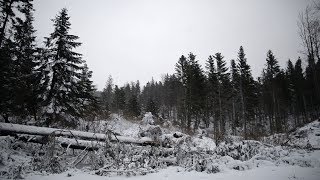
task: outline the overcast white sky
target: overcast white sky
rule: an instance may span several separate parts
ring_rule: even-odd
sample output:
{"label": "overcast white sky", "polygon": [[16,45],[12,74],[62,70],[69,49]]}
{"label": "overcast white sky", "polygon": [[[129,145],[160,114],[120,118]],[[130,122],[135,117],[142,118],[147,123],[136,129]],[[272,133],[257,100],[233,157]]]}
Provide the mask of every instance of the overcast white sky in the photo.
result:
{"label": "overcast white sky", "polygon": [[301,49],[297,26],[298,14],[313,0],[35,0],[35,28],[37,29],[38,41],[42,42],[44,37],[49,35],[53,30],[51,19],[64,7],[68,8],[71,24],[71,33],[79,36],[83,45],[76,50],[82,54],[89,67],[93,72],[93,81],[101,91],[107,80],[108,75],[112,75],[116,84],[122,85],[127,82],[139,80],[143,84],[153,77],[157,80],[161,80],[161,76],[166,73],[174,73],[174,66],[181,55],[191,52],[197,55],[200,64],[204,65],[209,55],[221,52],[227,61],[236,58],[240,45],[244,46],[248,61],[251,66],[253,75],[256,77],[260,75],[265,63],[267,49],[272,49],[283,68],[288,59],[296,60]]}

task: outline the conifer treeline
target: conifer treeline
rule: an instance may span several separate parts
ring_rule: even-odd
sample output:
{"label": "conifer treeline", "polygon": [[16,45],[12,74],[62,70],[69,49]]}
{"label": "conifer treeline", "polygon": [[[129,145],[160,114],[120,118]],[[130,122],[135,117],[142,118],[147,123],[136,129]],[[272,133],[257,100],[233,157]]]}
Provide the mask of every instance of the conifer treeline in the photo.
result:
{"label": "conifer treeline", "polygon": [[49,125],[55,123],[66,125],[76,125],[78,118],[83,118],[94,112],[97,101],[93,94],[95,90],[90,79],[92,72],[88,68],[80,54],[73,50],[82,44],[77,41],[79,37],[69,34],[70,24],[69,17],[66,9],[62,9],[53,20],[54,30],[45,40],[43,48],[36,44],[35,30],[33,26],[33,0],[1,0],[0,3],[0,59],[0,113],[3,119],[7,122],[14,121],[16,122],[34,119],[36,123],[43,125]]}
{"label": "conifer treeline", "polygon": [[[208,57],[204,69],[198,62],[195,55],[191,53],[186,56],[182,55],[175,66],[176,73],[171,75],[167,74],[162,81],[156,82],[152,80],[145,85],[140,93],[139,82],[127,84],[119,89],[118,85],[113,92],[112,87],[112,78],[110,78],[102,94],[102,109],[113,112],[122,112],[126,115],[137,116],[142,112],[150,112],[160,119],[168,119],[183,129],[190,131],[196,130],[200,127],[204,128],[213,127],[216,141],[223,139],[226,134],[241,135],[247,138],[255,138],[263,135],[289,131],[294,128],[319,117],[320,111],[320,7],[317,3],[312,6],[308,6],[300,16],[299,25],[299,33],[304,46],[304,52],[307,64],[305,70],[302,66],[302,61],[300,57],[293,63],[290,59],[284,69],[280,68],[277,58],[270,49],[266,55],[266,63],[261,76],[256,79],[252,77],[250,66],[247,61],[243,47],[239,48],[237,60],[230,60],[230,67],[227,67],[225,58],[220,52]],[[130,101],[131,97],[135,101]],[[109,100],[105,101],[107,96]]]}
{"label": "conifer treeline", "polygon": [[[122,87],[115,86],[114,91],[113,89],[111,76],[102,94],[102,109],[106,109],[110,112],[121,112],[125,115],[138,117],[141,111],[146,112],[152,112],[152,114],[162,120],[167,119],[186,130],[197,130],[199,127],[204,128],[213,127],[217,141],[223,138],[227,134],[242,135],[246,138],[253,138],[270,133],[286,132],[309,121],[319,117],[320,113],[320,101],[315,99],[316,95],[312,87],[312,74],[308,71],[303,72],[302,63],[300,57],[294,64],[289,60],[285,69],[281,69],[274,54],[269,50],[266,56],[266,64],[261,76],[256,81],[252,76],[250,67],[247,62],[246,56],[243,47],[239,47],[238,58],[230,61],[230,67],[227,67],[226,61],[220,52],[208,57],[205,68],[202,68],[196,59],[195,55],[191,53],[186,56],[182,55],[176,65],[176,73],[171,75],[166,74],[162,81],[157,82],[152,80],[145,85],[140,93],[140,88],[139,81],[136,83],[127,84]],[[319,73],[320,68],[316,69]],[[320,62],[317,62],[318,68]]]}

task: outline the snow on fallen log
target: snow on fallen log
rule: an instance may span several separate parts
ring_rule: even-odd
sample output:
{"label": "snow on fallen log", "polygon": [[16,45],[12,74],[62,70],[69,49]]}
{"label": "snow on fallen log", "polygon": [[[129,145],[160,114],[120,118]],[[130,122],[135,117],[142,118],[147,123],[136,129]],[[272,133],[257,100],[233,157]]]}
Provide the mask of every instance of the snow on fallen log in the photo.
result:
{"label": "snow on fallen log", "polygon": [[159,158],[160,161],[168,163],[166,164],[168,165],[177,165],[177,158],[176,157],[172,158],[173,157],[169,158]]}
{"label": "snow on fallen log", "polygon": [[17,124],[5,123],[0,123],[0,134],[23,134],[38,135],[45,136],[52,135],[59,136],[76,137],[80,139],[89,140],[94,140],[103,141],[107,140],[114,141],[118,141],[124,143],[130,143],[142,145],[158,145],[152,139],[148,137],[138,138],[129,137],[112,135],[108,136],[105,134],[99,133],[95,133],[79,131],[62,129],[52,128],[43,127],[31,126]]}
{"label": "snow on fallen log", "polygon": [[[105,142],[99,141],[82,140],[78,139],[62,137],[54,137],[54,141],[58,144],[59,144],[63,147],[67,148],[87,150],[90,151],[105,147]],[[35,135],[17,134],[16,138],[19,140],[26,142],[29,142],[43,144],[47,144],[48,140],[47,136]],[[171,154],[174,152],[174,148],[163,148],[163,153]],[[165,159],[164,158],[163,162],[171,163],[175,164],[176,159],[173,160]]]}
{"label": "snow on fallen log", "polygon": [[[105,143],[100,141],[96,141],[80,140],[62,137],[55,137],[54,141],[58,144],[60,144],[62,147],[76,149],[83,149],[91,151],[93,150],[97,150],[101,147],[105,147]],[[48,143],[48,139],[46,137],[38,135],[32,135],[18,134],[17,136],[18,140],[20,140],[26,142],[30,142],[35,143],[44,144]]]}

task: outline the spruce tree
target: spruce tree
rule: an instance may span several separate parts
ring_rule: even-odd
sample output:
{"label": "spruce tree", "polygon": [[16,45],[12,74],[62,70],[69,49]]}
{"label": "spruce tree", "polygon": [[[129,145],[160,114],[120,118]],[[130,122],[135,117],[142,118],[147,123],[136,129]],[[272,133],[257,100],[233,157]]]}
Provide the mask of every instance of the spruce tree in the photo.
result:
{"label": "spruce tree", "polygon": [[132,95],[127,104],[126,105],[126,109],[125,114],[130,117],[137,117],[139,116],[141,112],[141,108],[136,95]]}
{"label": "spruce tree", "polygon": [[221,140],[224,136],[225,132],[226,116],[227,102],[230,97],[230,92],[227,92],[230,90],[230,86],[228,68],[226,67],[226,63],[223,56],[222,57],[221,53],[216,53],[214,57],[216,61],[217,67],[217,93],[218,107],[217,109],[218,113],[218,117],[220,126],[219,131],[220,138]]}
{"label": "spruce tree", "polygon": [[76,41],[80,38],[74,35],[69,34],[71,24],[67,13],[67,9],[63,8],[53,20],[54,24],[54,32],[47,37],[45,42],[46,48],[44,55],[46,59],[43,63],[45,74],[44,82],[47,83],[45,98],[44,114],[46,118],[47,126],[53,122],[56,122],[67,125],[76,125],[77,119],[84,116],[84,110],[86,106],[91,106],[88,102],[94,99],[92,89],[88,84],[93,83],[88,80],[83,80],[86,78],[90,78],[90,74],[84,65],[84,60],[82,59],[82,55],[72,50],[81,45],[82,44]]}
{"label": "spruce tree", "polygon": [[189,104],[190,102],[190,115],[192,115],[188,118],[187,125],[190,129],[191,127],[191,119],[194,119],[194,130],[196,130],[199,126],[200,122],[204,120],[204,113],[206,98],[206,79],[202,69],[194,54],[190,53],[189,53],[188,57],[189,71],[187,71],[188,75],[186,76],[188,77],[187,84],[187,98]]}
{"label": "spruce tree", "polygon": [[14,71],[13,54],[14,50],[13,48],[14,46],[12,42],[13,41],[7,40],[3,43],[3,45],[0,49],[0,102],[0,113],[5,122],[9,122],[9,117],[13,115],[14,115],[14,111],[15,105],[13,100],[14,98],[14,91],[15,82]]}
{"label": "spruce tree", "polygon": [[141,93],[140,83],[138,79],[135,84],[135,90],[134,95],[138,96],[139,97]]}
{"label": "spruce tree", "polygon": [[16,23],[14,26],[14,47],[14,54],[15,62],[14,60],[15,71],[14,73],[16,78],[15,81],[14,102],[16,106],[17,115],[25,115],[23,116],[32,115],[36,121],[37,115],[41,105],[41,99],[37,96],[41,93],[39,85],[40,83],[38,67],[39,65],[38,55],[38,51],[35,44],[35,31],[32,24],[34,20],[33,15],[33,6],[30,2],[30,4],[24,4],[19,10],[26,16],[24,20],[19,17],[16,18]]}
{"label": "spruce tree", "polygon": [[[0,2],[0,85],[0,113],[7,123],[8,122],[9,116],[13,116],[17,115],[26,114],[25,110],[25,100],[30,98],[21,97],[18,91],[17,87],[21,81],[18,80],[23,76],[17,72],[21,72],[21,68],[19,68],[19,63],[15,63],[20,61],[21,56],[18,55],[18,52],[20,55],[27,52],[19,52],[17,47],[21,47],[24,46],[23,50],[30,52],[29,50],[33,48],[31,44],[33,44],[34,38],[32,33],[34,32],[32,25],[32,10],[32,0],[4,0]],[[15,17],[18,12],[20,16],[26,20],[22,21],[19,17]],[[25,55],[26,56],[31,57],[32,52]],[[34,65],[29,61],[30,65],[25,65],[30,67]],[[30,75],[30,73],[26,73],[26,74]]]}
{"label": "spruce tree", "polygon": [[279,121],[280,121],[277,107],[277,93],[278,93],[277,89],[276,78],[277,76],[280,72],[280,68],[276,59],[271,50],[270,49],[267,53],[266,63],[267,62],[265,71],[264,84],[266,89],[265,90],[266,96],[266,100],[269,104],[269,110],[270,126],[270,130],[272,134],[276,128],[278,129],[280,124]]}
{"label": "spruce tree", "polygon": [[101,94],[101,101],[102,109],[104,116],[104,117],[108,117],[111,112],[112,108],[111,107],[113,100],[113,95],[114,97],[113,90],[113,86],[114,86],[112,77],[111,74],[108,78],[107,82],[104,89],[103,90]]}
{"label": "spruce tree", "polygon": [[[298,114],[297,121],[297,125],[301,125],[302,123],[307,121],[307,104],[305,94],[306,96],[306,90],[305,84],[306,86],[306,81],[303,73],[302,62],[301,58],[299,57],[295,64],[294,69],[294,87],[296,94],[297,97],[296,98],[295,108]],[[303,118],[303,121],[301,121],[300,116],[304,117]]]}
{"label": "spruce tree", "polygon": [[90,71],[87,65],[88,64],[84,64],[82,70],[80,79],[77,84],[79,94],[77,94],[77,98],[79,99],[79,103],[77,108],[80,110],[81,116],[82,117],[90,116],[88,117],[93,118],[98,114],[100,110],[98,106],[98,101],[94,94],[95,91],[96,93],[96,89],[94,85],[93,86],[93,81],[91,80],[92,76],[92,71]]}
{"label": "spruce tree", "polygon": [[231,73],[231,85],[232,107],[232,128],[234,135],[236,132],[236,127],[239,127],[240,121],[239,123],[241,111],[240,110],[241,105],[240,88],[240,76],[238,67],[235,61],[236,60],[231,60],[230,75]]}
{"label": "spruce tree", "polygon": [[[297,100],[297,95],[294,86],[295,76],[294,71],[295,73],[294,66],[291,60],[289,59],[287,63],[286,74],[288,89],[288,93],[289,113],[292,115],[297,115],[296,113],[297,111],[295,107],[295,104]],[[295,126],[297,125],[297,121],[295,121]]]}
{"label": "spruce tree", "polygon": [[210,55],[206,63],[207,74],[208,82],[208,90],[207,94],[208,100],[207,107],[209,111],[209,116],[213,118],[214,130],[214,137],[217,144],[219,139],[219,131],[218,127],[219,119],[219,112],[217,111],[219,106],[218,91],[217,92],[218,83],[217,70],[215,65],[214,56],[212,56]]}
{"label": "spruce tree", "polygon": [[163,89],[163,97],[164,105],[166,110],[165,115],[166,113],[166,118],[171,119],[172,119],[175,124],[176,122],[177,106],[181,95],[180,92],[182,87],[180,82],[178,78],[174,74],[172,75],[167,74],[164,78]]}
{"label": "spruce tree", "polygon": [[114,110],[113,111],[119,114],[122,113],[123,113],[123,111],[125,107],[125,92],[123,87],[119,88],[116,84],[115,86],[114,93],[113,104],[112,102]]}
{"label": "spruce tree", "polygon": [[129,83],[126,83],[124,86],[125,99],[125,103],[128,104],[128,103],[131,98],[133,94],[132,88],[131,87]]}
{"label": "spruce tree", "polygon": [[255,115],[254,113],[254,109],[256,106],[256,104],[255,83],[251,73],[251,69],[249,65],[247,64],[247,60],[242,46],[241,45],[238,54],[238,63],[240,78],[240,87],[239,85],[240,95],[241,108],[242,116],[242,123],[244,131],[244,138],[248,138],[249,133],[248,132],[248,124],[253,120]]}
{"label": "spruce tree", "polygon": [[182,85],[182,87],[180,93],[181,98],[180,98],[178,106],[178,117],[180,120],[180,125],[184,128],[186,128],[187,124],[187,121],[189,121],[190,113],[189,99],[187,94],[188,90],[187,85],[188,74],[189,69],[187,60],[185,56],[183,54],[179,59],[175,66],[176,73],[177,77],[181,83]]}
{"label": "spruce tree", "polygon": [[159,110],[157,105],[153,99],[151,98],[149,98],[146,105],[145,111],[147,112],[151,112],[153,116],[158,117],[158,112]]}

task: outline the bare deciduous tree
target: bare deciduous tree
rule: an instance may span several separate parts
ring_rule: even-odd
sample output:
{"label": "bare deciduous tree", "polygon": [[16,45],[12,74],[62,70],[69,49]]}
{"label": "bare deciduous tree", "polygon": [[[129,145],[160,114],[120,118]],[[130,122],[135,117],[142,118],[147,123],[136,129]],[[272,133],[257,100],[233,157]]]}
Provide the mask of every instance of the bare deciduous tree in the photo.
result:
{"label": "bare deciduous tree", "polygon": [[310,6],[306,7],[305,11],[299,15],[299,20],[298,25],[299,29],[299,33],[304,49],[303,53],[307,56],[309,65],[314,75],[313,78],[313,82],[316,89],[316,95],[319,99],[320,97],[320,89],[318,81],[318,76],[317,76],[319,72],[316,72],[316,62],[320,60],[320,3],[316,3],[312,6]]}

